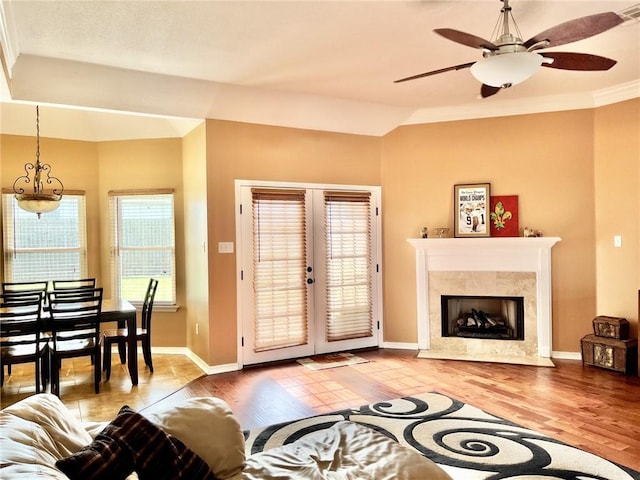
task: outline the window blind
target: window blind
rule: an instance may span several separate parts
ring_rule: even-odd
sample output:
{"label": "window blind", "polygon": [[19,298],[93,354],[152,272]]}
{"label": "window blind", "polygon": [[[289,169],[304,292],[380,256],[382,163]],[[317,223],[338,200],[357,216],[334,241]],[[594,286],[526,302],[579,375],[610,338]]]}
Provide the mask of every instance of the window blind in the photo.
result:
{"label": "window blind", "polygon": [[307,344],[308,338],[308,323],[306,276],[305,272],[307,252],[305,232],[306,217],[305,206],[305,194],[303,190],[252,189],[253,254],[254,326],[254,348],[255,352]]}
{"label": "window blind", "polygon": [[371,205],[369,192],[324,192],[326,264],[327,277],[326,288],[326,328],[327,342],[367,337],[373,336],[373,317],[371,297],[372,274],[370,266],[371,262]]}
{"label": "window blind", "polygon": [[38,218],[36,214],[24,211],[19,208],[13,194],[3,193],[2,200],[4,239],[4,263],[5,281],[12,282],[45,281],[83,278],[87,276],[87,269],[85,196],[82,191],[77,194],[64,194],[57,209]]}
{"label": "window blind", "polygon": [[174,209],[174,196],[172,190],[128,190],[124,191],[109,191],[111,226],[111,266],[113,290],[116,296],[135,302],[143,302],[150,277],[159,281],[154,304],[175,305],[176,299],[175,246]]}

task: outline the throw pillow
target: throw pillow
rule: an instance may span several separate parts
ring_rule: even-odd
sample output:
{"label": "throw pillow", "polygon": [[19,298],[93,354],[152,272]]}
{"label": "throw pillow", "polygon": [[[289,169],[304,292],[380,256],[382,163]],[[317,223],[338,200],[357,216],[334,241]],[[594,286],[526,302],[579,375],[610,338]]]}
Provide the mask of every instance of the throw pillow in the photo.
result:
{"label": "throw pillow", "polygon": [[195,397],[182,401],[178,404],[156,410],[145,409],[145,416],[158,425],[163,431],[176,437],[206,462],[218,478],[225,479],[236,476],[243,468],[245,460],[245,442],[243,433],[239,423],[228,404],[219,398],[211,397]]}
{"label": "throw pillow", "polygon": [[56,463],[57,467],[73,480],[123,480],[130,473],[135,470],[141,480],[173,480],[178,479],[201,480],[217,480],[204,461],[175,437],[170,436],[144,417],[124,405],[116,418],[97,436],[94,442],[77,453]]}
{"label": "throw pillow", "polygon": [[56,466],[72,480],[124,480],[134,469],[134,459],[130,450],[125,442],[120,441],[120,428],[116,423],[112,423],[99,433],[91,444],[72,455],[56,462]]}

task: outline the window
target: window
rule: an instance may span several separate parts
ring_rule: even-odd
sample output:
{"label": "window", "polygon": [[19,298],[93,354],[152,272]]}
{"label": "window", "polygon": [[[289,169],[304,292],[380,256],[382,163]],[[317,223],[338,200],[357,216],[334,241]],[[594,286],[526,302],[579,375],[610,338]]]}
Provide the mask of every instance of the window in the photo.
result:
{"label": "window", "polygon": [[160,190],[146,191],[109,191],[111,223],[111,264],[114,296],[141,303],[144,298],[149,279],[153,278],[159,281],[154,304],[163,305],[176,305],[175,247],[174,222],[174,196],[172,190]]}
{"label": "window", "polygon": [[36,214],[24,211],[19,208],[13,194],[3,193],[2,197],[5,281],[10,282],[44,281],[83,278],[87,276],[86,230],[85,217],[85,194],[64,194],[57,209],[38,218]]}

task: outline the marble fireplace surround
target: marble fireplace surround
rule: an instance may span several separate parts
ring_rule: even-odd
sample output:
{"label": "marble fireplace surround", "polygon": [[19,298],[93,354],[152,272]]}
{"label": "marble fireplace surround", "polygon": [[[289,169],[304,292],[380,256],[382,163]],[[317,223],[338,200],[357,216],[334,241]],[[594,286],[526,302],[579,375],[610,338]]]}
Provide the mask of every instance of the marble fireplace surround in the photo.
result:
{"label": "marble fireplace surround", "polygon": [[[495,238],[463,238],[407,239],[416,250],[417,322],[419,357],[496,362],[551,366],[552,336],[551,270],[551,247],[561,239],[557,237],[509,237]],[[500,340],[454,337],[442,337],[441,332],[441,295],[523,296],[525,306],[525,340]]]}

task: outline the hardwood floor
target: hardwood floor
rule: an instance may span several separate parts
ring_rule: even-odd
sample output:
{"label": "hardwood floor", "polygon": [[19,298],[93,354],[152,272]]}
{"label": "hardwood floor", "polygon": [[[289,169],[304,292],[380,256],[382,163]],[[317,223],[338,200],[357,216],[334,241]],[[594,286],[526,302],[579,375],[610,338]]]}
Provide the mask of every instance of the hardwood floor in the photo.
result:
{"label": "hardwood floor", "polygon": [[640,379],[592,367],[583,367],[580,361],[556,360],[556,368],[425,359],[417,359],[415,352],[392,350],[357,352],[370,363],[317,371],[312,371],[294,362],[275,366],[248,368],[242,371],[201,377],[153,407],[193,396],[216,396],[228,402],[245,430],[311,415],[429,391],[437,391],[478,407],[488,412],[640,471]]}
{"label": "hardwood floor", "polygon": [[[478,407],[488,412],[640,471],[640,379],[592,367],[583,367],[580,361],[555,360],[556,368],[426,359],[417,359],[415,351],[375,350],[356,353],[370,362],[314,372],[294,362],[250,368],[236,372],[206,376],[183,355],[154,355],[155,374],[147,372],[140,355],[140,385],[132,388],[125,367],[114,357],[111,381],[102,383],[100,394],[93,394],[90,366],[87,361],[71,366],[76,372],[68,371],[62,387],[62,401],[76,411],[83,421],[106,421],[111,419],[123,403],[139,410],[151,411],[188,397],[213,395],[227,401],[245,430],[317,414],[430,391],[437,391]],[[13,374],[2,389],[2,407],[34,392],[23,386],[20,394],[20,382],[33,384],[33,373],[20,373],[15,365]]]}

